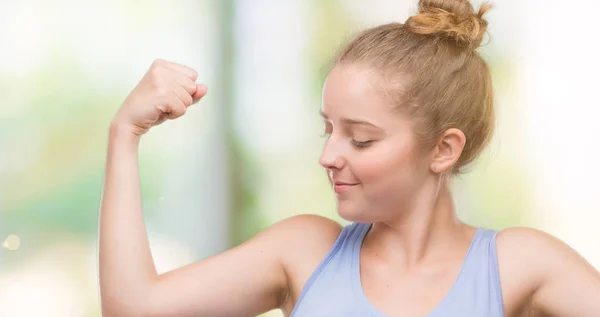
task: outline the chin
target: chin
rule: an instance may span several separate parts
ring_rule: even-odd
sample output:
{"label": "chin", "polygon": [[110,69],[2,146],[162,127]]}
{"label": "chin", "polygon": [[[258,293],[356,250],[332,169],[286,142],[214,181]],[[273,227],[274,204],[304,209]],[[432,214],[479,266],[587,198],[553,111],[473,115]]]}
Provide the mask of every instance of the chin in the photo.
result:
{"label": "chin", "polygon": [[368,212],[368,208],[365,208],[365,206],[356,202],[341,200],[343,201],[337,200],[337,209],[339,216],[345,220],[352,222],[363,223],[369,223],[373,222],[372,216]]}

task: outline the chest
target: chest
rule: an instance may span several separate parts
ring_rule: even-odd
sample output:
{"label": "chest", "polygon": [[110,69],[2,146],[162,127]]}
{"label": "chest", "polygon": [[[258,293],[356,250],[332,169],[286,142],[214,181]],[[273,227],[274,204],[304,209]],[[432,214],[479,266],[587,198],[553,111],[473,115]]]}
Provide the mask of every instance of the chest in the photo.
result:
{"label": "chest", "polygon": [[510,266],[514,261],[502,261],[508,257],[496,251],[494,232],[481,230],[477,231],[469,246],[465,243],[463,250],[445,250],[443,254],[429,260],[429,264],[410,269],[393,266],[377,260],[378,255],[360,244],[367,230],[362,230],[360,235],[348,238],[348,243],[341,244],[339,250],[323,261],[316,272],[317,262],[302,266],[295,260],[295,270],[289,274],[291,283],[288,299],[283,308],[286,316],[299,317],[365,317],[464,317],[543,317],[530,308],[532,284],[522,266]]}
{"label": "chest", "polygon": [[455,300],[455,292],[460,292],[460,280],[457,280],[461,265],[460,261],[434,267],[423,267],[404,272],[385,265],[375,265],[364,261],[361,266],[360,278],[363,295],[374,308],[385,316],[398,317],[435,317],[436,311],[447,310],[449,305]]}
{"label": "chest", "polygon": [[[293,283],[291,291],[294,296],[283,308],[285,316],[300,317],[338,316],[351,317],[367,316],[378,317],[446,317],[462,316],[483,317],[545,317],[530,308],[528,284],[523,277],[498,275],[497,280],[491,278],[488,283],[482,283],[482,278],[476,274],[463,274],[460,261],[400,275],[395,269],[362,262],[360,272],[352,270],[351,266],[337,266],[324,269],[317,278],[310,280],[309,272],[303,272],[302,276],[295,280],[303,280],[311,283],[309,290],[303,290],[305,283]],[[302,293],[302,302],[291,315]]]}
{"label": "chest", "polygon": [[531,288],[525,276],[503,276],[499,275],[497,281],[492,280],[488,283],[482,283],[461,271],[459,262],[440,268],[415,272],[403,276],[388,270],[364,265],[361,274],[361,286],[365,297],[375,310],[381,312],[384,317],[410,317],[473,316],[532,317],[548,317],[541,312],[531,307]]}

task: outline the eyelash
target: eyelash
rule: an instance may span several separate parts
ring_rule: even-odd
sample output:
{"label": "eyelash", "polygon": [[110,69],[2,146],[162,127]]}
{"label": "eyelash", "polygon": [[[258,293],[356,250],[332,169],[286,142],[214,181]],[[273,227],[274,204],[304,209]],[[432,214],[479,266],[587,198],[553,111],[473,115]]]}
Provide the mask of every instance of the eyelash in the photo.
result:
{"label": "eyelash", "polygon": [[361,142],[354,140],[352,140],[351,143],[355,146],[359,148],[365,148],[371,145],[372,141],[365,141]]}
{"label": "eyelash", "polygon": [[[367,141],[357,141],[353,139],[352,138],[351,143],[352,145],[359,148],[366,148],[370,146],[372,142],[371,140]],[[321,134],[321,137],[325,138],[329,138],[331,134],[332,133],[326,132],[325,132]]]}

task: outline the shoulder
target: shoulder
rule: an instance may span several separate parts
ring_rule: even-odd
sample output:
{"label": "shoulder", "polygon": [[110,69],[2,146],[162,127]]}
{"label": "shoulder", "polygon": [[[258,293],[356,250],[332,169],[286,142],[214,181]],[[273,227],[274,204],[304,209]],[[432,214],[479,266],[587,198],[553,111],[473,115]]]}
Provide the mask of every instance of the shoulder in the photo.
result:
{"label": "shoulder", "polygon": [[294,216],[278,221],[235,248],[245,250],[255,254],[263,254],[268,256],[273,260],[286,267],[288,262],[305,257],[320,256],[325,256],[337,239],[342,230],[342,226],[338,223],[332,220],[322,216],[305,214]]}
{"label": "shoulder", "polygon": [[533,248],[537,249],[538,248],[549,249],[561,248],[562,242],[548,233],[537,229],[521,227],[516,227],[499,231],[497,237],[497,245],[499,249],[506,249],[514,251],[529,251]]}
{"label": "shoulder", "polygon": [[335,240],[342,230],[342,226],[338,223],[328,218],[322,216],[309,214],[306,214],[289,217],[274,224],[267,230],[274,236],[283,238],[288,242],[296,240],[308,242],[312,240]]}
{"label": "shoulder", "polygon": [[[522,299],[527,302],[536,298],[540,291],[547,289],[550,282],[574,280],[584,281],[594,275],[593,270],[589,264],[573,249],[561,240],[541,230],[529,228],[511,228],[500,231],[497,235],[496,243],[497,247],[499,271],[504,293],[506,291],[512,294],[504,294],[509,298],[516,294],[520,303]],[[569,285],[569,281],[562,284]]]}
{"label": "shoulder", "polygon": [[498,232],[496,238],[496,246],[499,276],[505,312],[509,315],[519,315],[533,309],[532,304],[533,295],[540,287],[548,274],[550,262],[556,257],[554,253],[558,243],[555,238],[542,231],[536,229],[519,227],[507,229]]}
{"label": "shoulder", "polygon": [[562,270],[569,270],[588,269],[592,267],[583,257],[565,242],[552,235],[540,230],[528,228],[514,228],[510,229],[506,229],[498,233],[497,242],[498,253],[502,253],[515,258],[519,262],[529,261],[522,264],[528,267],[532,270],[536,270],[542,274],[554,274]]}
{"label": "shoulder", "polygon": [[[576,251],[561,240],[543,231],[527,228],[515,228],[504,230],[498,233],[497,242],[499,269],[504,291],[505,286],[527,300],[531,307],[552,315],[568,316],[571,312],[574,316],[596,316],[595,312],[600,308],[596,299],[600,294],[600,273]],[[578,307],[580,313],[575,313],[572,307]]]}
{"label": "shoulder", "polygon": [[274,224],[261,234],[265,235],[284,257],[292,256],[295,254],[304,253],[303,251],[308,250],[312,253],[326,253],[336,240],[342,231],[342,226],[338,223],[325,217],[316,215],[307,214],[289,217]]}
{"label": "shoulder", "polygon": [[518,269],[535,279],[529,279],[536,284],[541,283],[545,275],[552,271],[557,264],[562,262],[565,257],[572,257],[575,253],[564,242],[549,234],[541,230],[530,228],[519,227],[502,230],[498,233],[496,242],[498,255],[500,263],[507,267]]}
{"label": "shoulder", "polygon": [[565,243],[559,239],[543,231],[536,229],[519,227],[502,230],[497,234],[497,246],[498,252],[514,258],[519,261],[526,260],[533,261],[529,263],[542,263],[552,261],[552,263],[548,263],[536,269],[542,269],[551,267],[555,263],[551,260],[558,260],[574,256],[577,254]]}

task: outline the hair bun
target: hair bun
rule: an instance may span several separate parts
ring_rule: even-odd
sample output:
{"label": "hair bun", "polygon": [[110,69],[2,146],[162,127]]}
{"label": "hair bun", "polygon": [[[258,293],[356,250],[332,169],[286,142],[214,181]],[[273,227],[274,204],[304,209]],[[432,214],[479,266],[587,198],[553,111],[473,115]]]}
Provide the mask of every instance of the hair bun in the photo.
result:
{"label": "hair bun", "polygon": [[456,41],[459,46],[474,49],[480,45],[489,23],[482,17],[491,9],[491,5],[487,4],[481,5],[477,13],[468,0],[419,0],[419,13],[411,17],[406,21],[405,26],[409,31],[415,34],[430,35],[435,36],[439,38]]}

